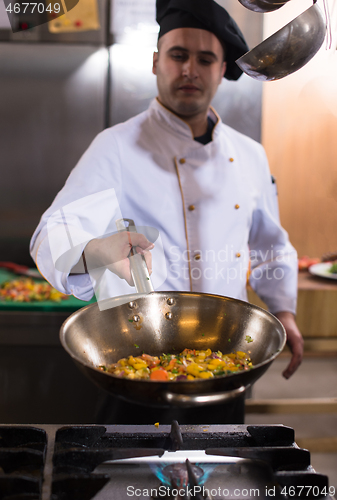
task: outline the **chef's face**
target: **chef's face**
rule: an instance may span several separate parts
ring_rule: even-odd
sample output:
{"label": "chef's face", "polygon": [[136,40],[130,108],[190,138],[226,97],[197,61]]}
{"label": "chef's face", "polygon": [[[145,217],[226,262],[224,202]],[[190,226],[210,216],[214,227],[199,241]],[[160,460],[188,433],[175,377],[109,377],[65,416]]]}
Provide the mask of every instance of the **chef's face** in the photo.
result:
{"label": "chef's face", "polygon": [[160,38],[158,48],[153,57],[153,73],[157,76],[158,96],[160,102],[166,107],[185,120],[200,116],[206,116],[211,101],[217,90],[226,69],[226,64],[223,60],[223,49],[219,40],[214,34],[206,30],[191,28],[178,28],[168,32]]}

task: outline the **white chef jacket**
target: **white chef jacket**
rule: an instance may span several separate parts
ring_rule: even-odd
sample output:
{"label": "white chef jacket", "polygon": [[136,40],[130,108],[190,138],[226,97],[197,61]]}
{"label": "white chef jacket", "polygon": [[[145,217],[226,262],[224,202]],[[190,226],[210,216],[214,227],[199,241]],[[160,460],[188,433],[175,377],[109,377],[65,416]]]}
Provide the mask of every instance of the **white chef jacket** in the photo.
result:
{"label": "white chef jacket", "polygon": [[[98,135],[73,170],[51,206],[43,215],[31,241],[31,254],[43,276],[61,292],[89,301],[95,292],[98,299],[133,293],[135,289],[109,271],[93,270],[89,274],[69,275],[74,264],[80,259],[87,242],[96,237],[103,237],[116,231],[116,220],[122,217],[133,219],[138,227],[149,227],[156,229],[152,279],[155,290],[195,291],[222,295],[247,300],[246,289],[248,265],[251,260],[250,284],[272,312],[296,310],[297,280],[297,257],[286,232],[280,225],[278,212],[276,186],[272,183],[265,152],[261,145],[224,124],[214,110],[210,107],[210,116],[216,124],[213,130],[212,141],[205,145],[195,141],[190,126],[154,99],[148,110],[125,122],[105,130]],[[144,233],[151,239],[151,231]]]}

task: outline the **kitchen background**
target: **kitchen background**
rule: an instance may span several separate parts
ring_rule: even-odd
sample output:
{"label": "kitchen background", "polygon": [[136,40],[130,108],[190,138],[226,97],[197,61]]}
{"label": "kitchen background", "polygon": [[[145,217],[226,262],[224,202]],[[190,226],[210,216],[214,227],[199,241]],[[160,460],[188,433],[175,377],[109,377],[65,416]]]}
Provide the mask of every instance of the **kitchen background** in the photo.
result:
{"label": "kitchen background", "polygon": [[[12,261],[33,266],[28,250],[29,240],[44,210],[48,207],[83,152],[101,130],[143,111],[156,94],[156,81],[151,72],[152,54],[156,43],[155,0],[97,0],[99,29],[86,30],[84,25],[75,33],[56,29],[51,33],[48,23],[23,32],[11,33],[4,5],[0,0],[0,155],[1,169],[0,196],[0,261]],[[337,152],[335,139],[337,130],[337,70],[335,4],[331,1],[333,45],[329,51],[324,45],[315,58],[299,71],[279,81],[262,83],[243,75],[238,82],[223,82],[213,103],[225,123],[263,143],[278,186],[281,220],[299,254],[319,257],[328,252],[337,252]],[[92,422],[94,407],[101,394],[82,378],[66,357],[58,342],[58,328],[66,313],[14,312],[0,310],[0,422],[43,423]],[[309,402],[303,417],[298,408],[289,406],[289,414],[257,415],[248,407],[248,421],[275,421],[292,425],[303,435],[303,421],[307,422],[304,438],[317,436],[329,440],[329,447],[322,438],[314,451],[321,451],[329,465],[323,465],[329,473],[337,470],[336,416],[337,288],[334,283],[322,289],[301,290],[299,320],[306,338],[308,354],[299,374],[294,376],[293,383],[282,382],[277,390],[282,365],[287,357],[274,364],[269,376],[264,376],[254,390],[251,399],[293,398],[315,398],[317,404]],[[280,10],[264,15],[247,10],[236,0],[220,0],[221,4],[232,14],[246,36],[249,46],[253,47],[311,5],[309,0],[292,0]],[[314,391],[310,390],[312,370],[316,373]],[[326,407],[318,398],[331,398]]]}

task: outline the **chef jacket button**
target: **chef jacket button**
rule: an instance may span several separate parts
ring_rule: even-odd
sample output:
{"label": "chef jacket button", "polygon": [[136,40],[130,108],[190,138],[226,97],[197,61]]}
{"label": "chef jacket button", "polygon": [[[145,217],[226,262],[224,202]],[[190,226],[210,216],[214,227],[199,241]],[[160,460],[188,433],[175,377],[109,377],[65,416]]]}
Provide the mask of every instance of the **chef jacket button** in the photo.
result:
{"label": "chef jacket button", "polygon": [[237,258],[241,257],[241,256],[240,252],[237,252],[236,255]]}
{"label": "chef jacket button", "polygon": [[181,158],[179,161],[180,165],[181,164],[187,163],[186,162],[185,158]]}
{"label": "chef jacket button", "polygon": [[234,162],[234,158],[230,157],[229,160],[230,162]]}
{"label": "chef jacket button", "polygon": [[239,203],[238,205],[237,203],[235,206],[235,209],[239,209],[240,207]]}
{"label": "chef jacket button", "polygon": [[200,254],[196,254],[194,257],[195,258],[193,259],[197,261],[201,259],[201,255]]}
{"label": "chef jacket button", "polygon": [[188,206],[188,210],[190,211],[194,211],[195,209],[195,205],[192,204]]}

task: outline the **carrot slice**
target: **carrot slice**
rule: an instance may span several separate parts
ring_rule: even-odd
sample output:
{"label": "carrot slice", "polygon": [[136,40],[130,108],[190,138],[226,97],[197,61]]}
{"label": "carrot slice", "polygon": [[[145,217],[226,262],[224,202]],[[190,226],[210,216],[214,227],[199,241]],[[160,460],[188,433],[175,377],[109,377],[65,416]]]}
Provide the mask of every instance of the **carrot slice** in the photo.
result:
{"label": "carrot slice", "polygon": [[176,363],[176,359],[171,359],[167,368],[169,369],[167,370],[169,370],[173,369]]}
{"label": "carrot slice", "polygon": [[163,381],[168,380],[168,374],[166,370],[162,369],[157,369],[159,370],[152,371],[150,375],[150,379],[152,380]]}

